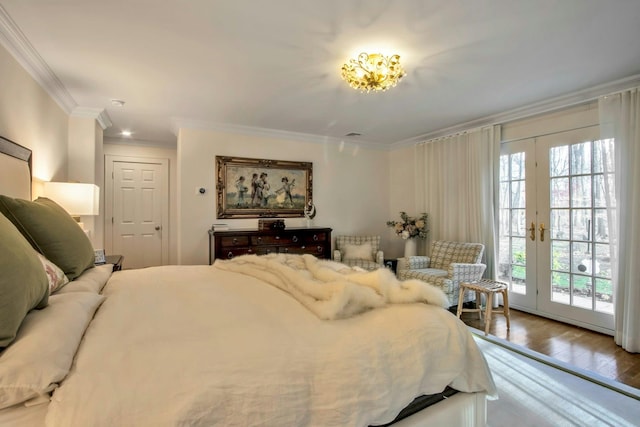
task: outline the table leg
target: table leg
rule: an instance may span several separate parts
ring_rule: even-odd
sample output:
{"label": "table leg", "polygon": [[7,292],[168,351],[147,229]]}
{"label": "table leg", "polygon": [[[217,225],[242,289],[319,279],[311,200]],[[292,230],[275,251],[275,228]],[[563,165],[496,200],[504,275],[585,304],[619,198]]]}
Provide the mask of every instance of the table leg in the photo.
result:
{"label": "table leg", "polygon": [[488,333],[491,321],[492,316],[493,292],[487,292],[486,303],[485,325],[485,335],[488,335]]}

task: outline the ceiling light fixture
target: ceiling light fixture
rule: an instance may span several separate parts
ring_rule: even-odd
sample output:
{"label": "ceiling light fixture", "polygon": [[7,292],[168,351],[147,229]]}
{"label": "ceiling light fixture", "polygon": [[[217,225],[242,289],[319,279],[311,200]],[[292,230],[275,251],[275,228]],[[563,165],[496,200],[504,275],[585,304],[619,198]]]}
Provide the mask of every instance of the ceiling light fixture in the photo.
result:
{"label": "ceiling light fixture", "polygon": [[121,133],[121,135],[125,137],[129,137],[132,136],[132,132],[128,130],[122,130]]}
{"label": "ceiling light fixture", "polygon": [[363,52],[359,54],[357,59],[352,58],[341,67],[341,77],[353,88],[362,92],[381,91],[385,91],[391,87],[395,87],[402,77],[406,74],[400,63],[400,56],[396,54],[389,56],[385,56],[381,54],[368,54]]}

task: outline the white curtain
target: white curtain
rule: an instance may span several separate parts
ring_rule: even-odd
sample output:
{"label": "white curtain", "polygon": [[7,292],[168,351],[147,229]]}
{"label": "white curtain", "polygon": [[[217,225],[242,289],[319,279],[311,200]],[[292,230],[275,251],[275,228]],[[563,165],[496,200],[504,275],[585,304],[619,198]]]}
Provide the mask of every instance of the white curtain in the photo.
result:
{"label": "white curtain", "polygon": [[640,352],[640,94],[638,88],[600,98],[599,103],[601,139],[613,139],[615,162],[615,202],[609,205],[611,235],[614,247],[612,261],[614,288],[615,318],[615,342],[629,352]]}
{"label": "white curtain", "polygon": [[485,247],[486,277],[495,278],[496,242],[496,229],[494,211],[497,194],[500,132],[499,125],[471,130],[463,133],[427,141],[416,146],[416,180],[417,184],[416,203],[419,211],[429,213],[429,232],[428,241],[439,240],[446,240],[483,243]]}

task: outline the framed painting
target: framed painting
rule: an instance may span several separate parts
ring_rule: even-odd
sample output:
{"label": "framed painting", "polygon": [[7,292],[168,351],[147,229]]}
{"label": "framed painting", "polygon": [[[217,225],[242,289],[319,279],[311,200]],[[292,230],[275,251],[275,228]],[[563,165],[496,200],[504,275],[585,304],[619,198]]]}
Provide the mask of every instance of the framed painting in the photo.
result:
{"label": "framed painting", "polygon": [[312,200],[312,162],[302,162],[235,157],[216,156],[216,166],[217,218],[256,218],[279,217],[303,217],[306,205]]}

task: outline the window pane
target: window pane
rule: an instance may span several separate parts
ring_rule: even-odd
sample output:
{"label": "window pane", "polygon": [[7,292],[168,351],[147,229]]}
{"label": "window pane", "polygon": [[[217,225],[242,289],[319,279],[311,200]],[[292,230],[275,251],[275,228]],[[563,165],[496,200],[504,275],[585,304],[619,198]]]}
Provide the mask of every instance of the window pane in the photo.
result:
{"label": "window pane", "polygon": [[569,178],[553,178],[550,183],[551,193],[551,198],[550,202],[552,208],[569,208]]}
{"label": "window pane", "polygon": [[512,263],[526,265],[526,239],[522,238],[512,238]]}
{"label": "window pane", "polygon": [[612,284],[610,280],[596,278],[595,280],[596,286],[596,311],[613,314],[614,311],[613,306],[613,288]]}
{"label": "window pane", "polygon": [[569,239],[569,235],[568,231],[570,230],[569,219],[569,209],[551,209],[551,239]]}
{"label": "window pane", "polygon": [[502,208],[507,208],[510,206],[509,202],[510,188],[510,184],[507,182],[505,182],[500,184],[500,193],[499,197],[500,197],[499,201],[501,209]]}
{"label": "window pane", "polygon": [[573,304],[571,305],[588,309],[593,309],[593,304],[592,297],[593,293],[592,282],[592,278],[587,276],[572,275],[573,283]]}
{"label": "window pane", "polygon": [[500,181],[507,181],[509,178],[509,156],[507,155],[501,155],[500,158],[500,173],[499,177]]}
{"label": "window pane", "polygon": [[594,203],[594,207],[607,207],[607,195],[604,180],[604,175],[594,175],[593,177]]}
{"label": "window pane", "polygon": [[525,154],[522,152],[516,153],[511,156],[511,180],[521,180],[525,178]]}
{"label": "window pane", "polygon": [[587,241],[591,240],[591,209],[572,209],[572,232],[571,236],[572,240]]}
{"label": "window pane", "polygon": [[550,153],[550,177],[567,176],[569,173],[568,150],[568,146],[552,147]]}
{"label": "window pane", "polygon": [[571,177],[571,184],[572,186],[571,191],[571,207],[591,207],[591,176],[580,176],[578,177]]}
{"label": "window pane", "polygon": [[525,181],[513,181],[512,184],[512,189],[511,208],[524,208],[526,203],[525,196],[526,198],[525,189]]}
{"label": "window pane", "polygon": [[594,209],[595,231],[595,241],[600,242],[608,242],[609,240],[608,222],[607,209]]}
{"label": "window pane", "polygon": [[571,175],[586,174],[591,174],[591,141],[586,142],[572,145],[571,148]]}
{"label": "window pane", "polygon": [[552,272],[552,293],[551,300],[555,302],[566,304],[570,303],[569,293],[570,285],[570,274],[565,273]]}
{"label": "window pane", "polygon": [[591,256],[588,250],[590,245],[586,243],[579,243],[575,242],[571,244],[572,252],[571,271],[575,273],[590,273],[592,269]]}
{"label": "window pane", "polygon": [[610,279],[612,276],[611,263],[611,259],[610,246],[607,244],[596,244],[594,249],[595,255],[595,275],[605,278]]}
{"label": "window pane", "polygon": [[515,236],[524,237],[526,232],[526,220],[525,216],[526,212],[524,209],[514,209],[512,212],[511,235]]}
{"label": "window pane", "polygon": [[553,270],[564,271],[570,271],[570,261],[569,242],[561,241],[552,241],[552,255],[551,253],[552,268]]}

